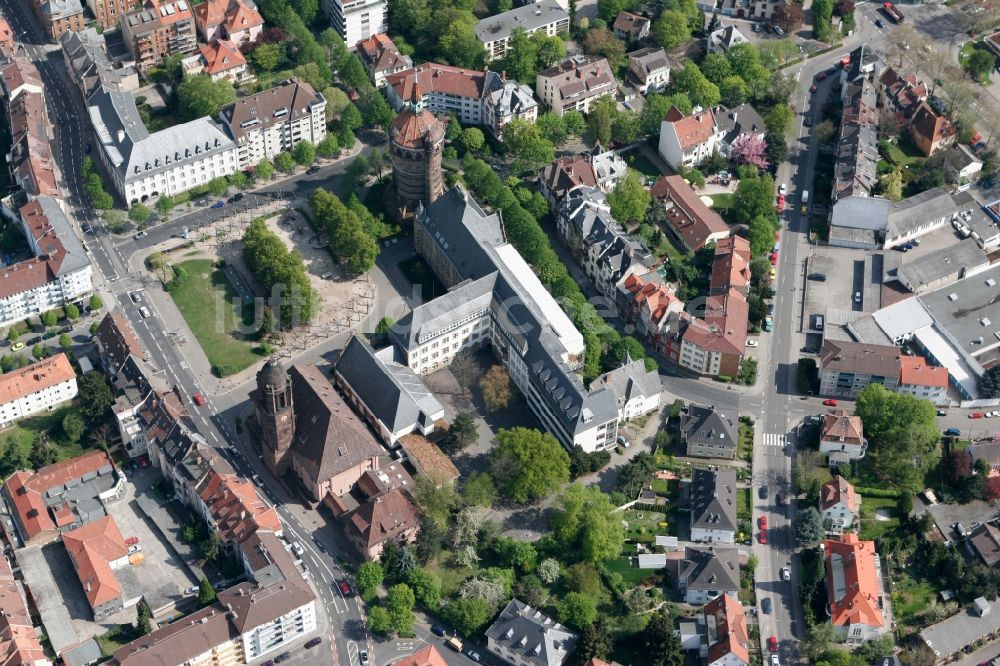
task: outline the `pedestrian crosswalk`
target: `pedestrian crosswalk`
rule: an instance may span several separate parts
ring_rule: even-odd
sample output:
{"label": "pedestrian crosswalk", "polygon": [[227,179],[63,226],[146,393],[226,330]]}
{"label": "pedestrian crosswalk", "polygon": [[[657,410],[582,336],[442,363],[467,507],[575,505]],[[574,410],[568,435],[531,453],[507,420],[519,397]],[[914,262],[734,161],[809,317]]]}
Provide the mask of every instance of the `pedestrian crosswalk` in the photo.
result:
{"label": "pedestrian crosswalk", "polygon": [[762,443],[764,446],[783,447],[787,444],[787,435],[780,433],[762,433]]}

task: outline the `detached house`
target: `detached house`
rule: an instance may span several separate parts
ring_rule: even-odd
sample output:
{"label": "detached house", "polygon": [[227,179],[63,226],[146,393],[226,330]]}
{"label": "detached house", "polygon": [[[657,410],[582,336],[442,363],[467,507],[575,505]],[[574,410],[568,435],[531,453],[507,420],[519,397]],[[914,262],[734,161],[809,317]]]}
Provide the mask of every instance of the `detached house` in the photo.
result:
{"label": "detached house", "polygon": [[697,542],[734,543],[737,526],[736,491],[736,473],[734,469],[725,468],[713,470],[695,467],[692,472],[692,478],[689,486],[691,519],[691,540]]}
{"label": "detached house", "polygon": [[749,636],[746,618],[742,603],[728,594],[722,594],[704,606],[705,641],[702,645],[701,654],[706,660],[707,666],[750,666],[749,650]]}
{"label": "detached house", "polygon": [[744,43],[749,43],[749,41],[736,26],[723,26],[708,35],[706,44],[708,53],[721,52],[726,53],[733,45]]}
{"label": "detached house", "polygon": [[402,55],[388,35],[380,33],[357,43],[357,53],[376,88],[381,88],[386,85],[386,76],[413,68],[412,58]]}
{"label": "detached house", "polygon": [[214,81],[225,79],[235,84],[251,81],[254,77],[248,72],[246,59],[233,43],[225,40],[217,40],[207,44],[201,44],[197,53],[182,60],[182,69],[185,75],[195,75],[203,73],[207,75]]}
{"label": "detached house", "polygon": [[613,151],[605,151],[598,143],[592,151],[558,158],[543,168],[539,182],[541,191],[552,209],[556,209],[566,194],[581,186],[595,187],[606,193],[611,191],[627,173],[627,164],[623,158]]}
{"label": "detached house", "polygon": [[694,605],[702,605],[721,596],[729,595],[736,599],[740,589],[739,555],[737,549],[732,547],[712,548],[703,548],[687,547],[684,559],[678,562],[678,588],[683,595],[685,602]]}
{"label": "detached house", "polygon": [[651,27],[651,21],[648,17],[626,11],[623,11],[618,14],[613,24],[613,32],[616,37],[628,43],[633,43],[641,40],[649,36]]}
{"label": "detached house", "polygon": [[862,419],[857,416],[849,415],[844,409],[838,409],[824,415],[820,440],[820,452],[827,454],[830,466],[863,458],[867,448],[867,441],[864,437]]}
{"label": "detached house", "polygon": [[714,152],[718,146],[721,135],[713,110],[696,107],[691,115],[685,116],[677,107],[671,107],[661,123],[658,153],[675,171],[682,167],[697,167]]}
{"label": "detached house", "polygon": [[620,422],[631,420],[657,410],[660,406],[661,386],[658,372],[647,370],[644,359],[628,360],[620,367],[597,377],[591,385],[591,391],[604,386],[612,390],[617,400]]}
{"label": "detached house", "polygon": [[928,157],[941,150],[950,147],[955,144],[957,137],[957,131],[947,118],[936,113],[926,102],[922,102],[915,112],[910,123],[910,133],[917,147]]}
{"label": "detached house", "polygon": [[850,645],[856,645],[875,638],[889,630],[886,613],[886,605],[890,603],[889,597],[883,595],[883,585],[880,561],[873,541],[861,541],[855,534],[845,534],[838,540],[825,540],[825,558],[830,621]]}
{"label": "detached house", "polygon": [[681,416],[680,423],[681,442],[685,445],[686,456],[713,458],[734,459],[737,451],[737,431],[733,422],[713,409],[692,404],[688,408],[687,412]]}
{"label": "detached house", "polygon": [[820,494],[819,507],[828,534],[839,534],[852,527],[860,506],[860,501],[852,485],[839,475],[822,485]]}
{"label": "detached house", "polygon": [[646,95],[651,92],[661,92],[666,89],[670,81],[671,62],[664,49],[649,47],[628,54],[628,73],[635,84],[640,94]]}
{"label": "detached house", "polygon": [[194,18],[202,40],[209,43],[215,40],[228,40],[238,45],[255,41],[263,30],[264,21],[256,6],[243,0],[209,0],[194,7]]}

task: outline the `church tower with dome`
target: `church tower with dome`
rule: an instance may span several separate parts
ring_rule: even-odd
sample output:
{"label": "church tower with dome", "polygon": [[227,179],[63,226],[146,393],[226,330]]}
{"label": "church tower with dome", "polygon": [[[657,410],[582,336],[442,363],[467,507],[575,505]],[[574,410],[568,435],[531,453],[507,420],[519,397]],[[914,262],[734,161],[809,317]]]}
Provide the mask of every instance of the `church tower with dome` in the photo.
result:
{"label": "church tower with dome", "polygon": [[251,395],[263,458],[269,469],[279,477],[283,475],[288,468],[291,459],[290,450],[294,434],[294,415],[291,382],[287,372],[275,359],[271,359],[259,371],[256,378],[257,386]]}
{"label": "church tower with dome", "polygon": [[400,202],[412,206],[421,203],[426,207],[444,192],[444,183],[442,169],[442,153],[446,127],[443,121],[424,108],[419,84],[414,83],[410,101],[389,126],[390,153],[397,195]]}

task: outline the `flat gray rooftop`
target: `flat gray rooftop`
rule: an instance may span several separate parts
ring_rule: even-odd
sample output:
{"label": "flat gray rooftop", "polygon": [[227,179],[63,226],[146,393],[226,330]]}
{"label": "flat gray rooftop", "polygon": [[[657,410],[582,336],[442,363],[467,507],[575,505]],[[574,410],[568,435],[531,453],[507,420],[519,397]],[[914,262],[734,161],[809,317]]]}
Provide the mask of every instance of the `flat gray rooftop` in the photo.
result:
{"label": "flat gray rooftop", "polygon": [[475,27],[476,36],[484,43],[492,42],[507,38],[511,35],[516,28],[522,28],[529,32],[536,30],[542,27],[561,20],[568,20],[569,16],[556,0],[541,0],[537,2],[532,2],[503,13],[483,19]]}
{"label": "flat gray rooftop", "polygon": [[[25,584],[29,589],[39,613],[47,635],[52,646],[56,653],[79,642],[80,638],[75,631],[72,618],[60,587],[75,585],[79,590],[79,584],[64,548],[59,541],[46,547],[44,554],[41,546],[32,546],[16,551],[17,560],[22,570]],[[63,581],[59,586],[47,559],[47,555],[57,556],[61,554],[65,560],[73,577]]]}
{"label": "flat gray rooftop", "polygon": [[918,296],[919,300],[961,348],[973,356],[1000,344],[1000,266],[996,266],[932,292]]}
{"label": "flat gray rooftop", "polygon": [[989,263],[984,251],[969,237],[931,254],[927,254],[911,261],[905,261],[898,270],[898,275],[902,283],[914,292],[921,292],[927,285],[952,275],[957,276],[962,270],[975,270]]}

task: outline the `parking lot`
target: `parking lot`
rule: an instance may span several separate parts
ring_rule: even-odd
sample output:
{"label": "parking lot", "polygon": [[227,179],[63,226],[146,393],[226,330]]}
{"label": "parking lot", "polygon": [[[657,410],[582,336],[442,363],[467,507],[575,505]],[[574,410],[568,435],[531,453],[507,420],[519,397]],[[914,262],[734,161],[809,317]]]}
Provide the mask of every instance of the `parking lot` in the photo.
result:
{"label": "parking lot", "polygon": [[[824,248],[822,253],[815,253],[807,259],[804,286],[804,304],[802,314],[802,330],[807,333],[807,345],[813,349],[818,349],[821,336],[817,317],[826,317],[828,308],[850,311],[870,310],[865,305],[871,298],[863,298],[861,303],[855,302],[854,295],[859,291],[864,293],[872,281],[865,276],[865,256],[862,251],[838,248]],[[808,279],[807,275],[822,274],[827,278],[823,281]]]}

